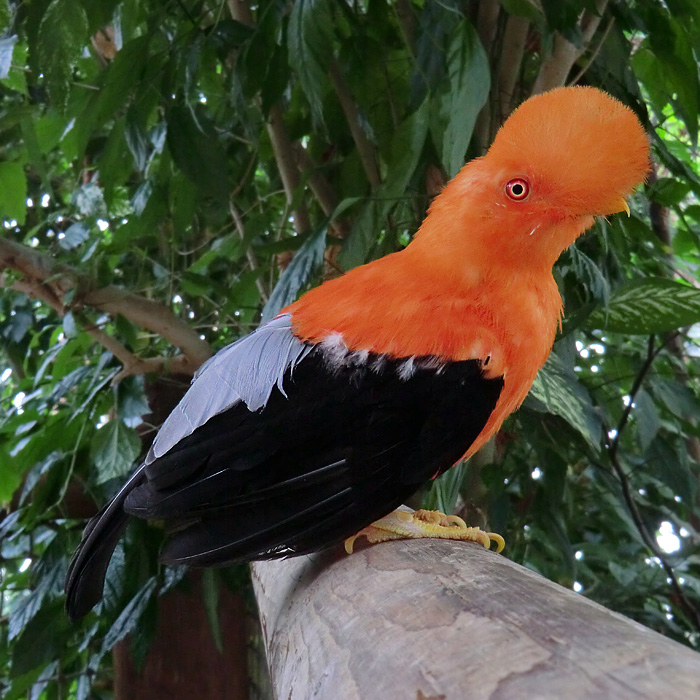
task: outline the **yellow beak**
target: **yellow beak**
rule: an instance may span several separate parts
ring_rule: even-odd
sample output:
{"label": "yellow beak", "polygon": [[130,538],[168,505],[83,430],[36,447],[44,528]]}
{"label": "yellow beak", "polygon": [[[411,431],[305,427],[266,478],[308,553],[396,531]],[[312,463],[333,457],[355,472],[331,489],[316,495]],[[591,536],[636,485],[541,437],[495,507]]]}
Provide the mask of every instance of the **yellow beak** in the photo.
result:
{"label": "yellow beak", "polygon": [[625,198],[621,197],[616,203],[617,208],[612,212],[615,213],[622,212],[622,211],[626,212],[627,216],[630,217],[630,209],[628,204]]}

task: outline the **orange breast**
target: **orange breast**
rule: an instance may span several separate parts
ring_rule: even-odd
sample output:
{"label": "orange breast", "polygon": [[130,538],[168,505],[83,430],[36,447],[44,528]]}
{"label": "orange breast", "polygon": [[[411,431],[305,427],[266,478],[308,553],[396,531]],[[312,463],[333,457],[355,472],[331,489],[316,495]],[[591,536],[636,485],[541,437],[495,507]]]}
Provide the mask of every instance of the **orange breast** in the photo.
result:
{"label": "orange breast", "polygon": [[482,359],[487,376],[504,376],[504,388],[498,403],[486,425],[467,453],[471,456],[499,428],[503,421],[524,399],[539,369],[544,363],[551,349],[561,312],[561,301],[552,275],[499,275],[490,270],[489,276],[468,287],[442,279],[432,279],[424,269],[409,264],[401,252],[356,269],[309,292],[283,311],[292,314],[294,333],[304,341],[318,343],[331,336],[341,335],[346,346],[352,350],[365,350],[397,357],[432,355],[447,360]]}

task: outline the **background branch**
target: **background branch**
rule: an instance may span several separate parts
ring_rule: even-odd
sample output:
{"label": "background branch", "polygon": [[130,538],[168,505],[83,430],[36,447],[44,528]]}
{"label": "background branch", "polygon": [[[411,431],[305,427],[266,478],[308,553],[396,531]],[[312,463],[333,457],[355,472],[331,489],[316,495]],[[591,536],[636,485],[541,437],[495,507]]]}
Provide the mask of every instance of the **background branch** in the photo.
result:
{"label": "background branch", "polygon": [[700,612],[686,595],[680,583],[673,567],[647,528],[637,506],[629,480],[618,458],[618,450],[622,434],[628,424],[630,416],[634,406],[634,400],[650,370],[655,359],[664,346],[655,347],[654,337],[652,334],[648,339],[647,357],[635,379],[629,393],[629,400],[617,425],[616,432],[608,446],[608,454],[611,464],[621,486],[623,498],[643,542],[660,563],[667,575],[682,608],[692,621],[696,628],[700,632]]}
{"label": "background branch", "polygon": [[[137,295],[112,285],[98,289],[92,289],[92,281],[73,268],[56,262],[50,257],[33,249],[5,238],[0,238],[0,268],[13,270],[23,275],[23,279],[11,281],[7,274],[3,276],[5,286],[9,285],[17,291],[22,291],[47,304],[62,316],[69,309],[79,309],[82,304],[114,316],[120,315],[142,328],[155,332],[180,349],[185,357],[183,366],[198,367],[212,354],[208,343],[200,338],[199,334],[164,305]],[[101,330],[95,336],[96,327],[89,331],[103,346],[107,336]],[[76,292],[70,303],[66,303],[66,294],[75,288]],[[117,356],[132,361],[125,347]]]}
{"label": "background branch", "polygon": [[536,94],[565,84],[568,76],[574,64],[588,47],[598,27],[607,6],[607,0],[596,0],[597,15],[588,12],[584,12],[580,23],[581,27],[582,42],[580,48],[574,45],[558,32],[555,33],[554,38],[552,54],[543,61],[532,89],[532,94]]}
{"label": "background branch", "polygon": [[381,182],[376,160],[375,148],[370,142],[361,124],[360,113],[335,60],[329,68],[329,74],[344,113],[366,175],[373,190],[377,188]]}
{"label": "background branch", "polygon": [[530,25],[529,21],[525,18],[514,15],[510,15],[507,20],[503,38],[503,44],[500,62],[498,68],[497,91],[497,97],[500,108],[500,118],[503,122],[511,112],[516,104],[515,88],[519,81],[521,66]]}

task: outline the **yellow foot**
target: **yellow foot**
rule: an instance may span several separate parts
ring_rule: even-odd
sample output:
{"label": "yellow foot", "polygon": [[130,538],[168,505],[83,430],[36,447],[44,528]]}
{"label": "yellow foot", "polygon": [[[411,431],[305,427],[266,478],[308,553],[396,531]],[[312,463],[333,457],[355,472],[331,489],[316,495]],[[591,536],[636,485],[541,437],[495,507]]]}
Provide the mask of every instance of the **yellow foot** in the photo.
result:
{"label": "yellow foot", "polygon": [[439,511],[428,511],[422,509],[414,512],[406,510],[396,510],[361,530],[355,535],[345,540],[345,548],[348,554],[352,554],[355,541],[358,537],[365,536],[370,544],[391,540],[409,538],[441,538],[466,541],[480,542],[485,548],[490,548],[491,540],[497,544],[497,552],[501,552],[505,546],[504,538],[496,533],[486,532],[477,527],[468,527],[462,519],[454,515],[446,515]]}

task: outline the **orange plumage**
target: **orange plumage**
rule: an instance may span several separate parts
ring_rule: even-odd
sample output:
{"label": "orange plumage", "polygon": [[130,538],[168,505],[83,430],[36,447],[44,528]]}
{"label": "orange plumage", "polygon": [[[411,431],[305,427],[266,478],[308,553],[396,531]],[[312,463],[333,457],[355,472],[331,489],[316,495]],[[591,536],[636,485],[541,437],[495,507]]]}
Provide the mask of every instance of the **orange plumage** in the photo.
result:
{"label": "orange plumage", "polygon": [[107,562],[130,515],[167,522],[170,535],[160,556],[166,562],[211,565],[309,552],[360,532],[374,540],[425,534],[473,539],[488,545],[490,535],[467,528],[442,527],[439,515],[383,517],[406,500],[421,484],[477,450],[523,400],[552,347],[563,309],[551,268],[560,253],[593,223],[594,217],[626,210],[625,199],[648,171],[648,144],[643,130],[630,109],[593,88],[565,88],[529,99],[507,120],[486,156],[468,163],[436,199],[413,242],[402,251],[356,269],[313,290],[250,335],[216,354],[200,371],[186,395],[161,428],[143,464],[88,527],[69,569],[66,586],[68,613],[77,618],[100,598]]}
{"label": "orange plumage", "polygon": [[[551,268],[563,250],[594,223],[594,215],[609,215],[626,209],[625,199],[644,178],[649,168],[649,142],[636,116],[619,101],[592,87],[559,88],[530,99],[509,117],[486,155],[467,164],[432,203],[429,213],[411,244],[404,250],[360,267],[311,291],[284,311],[292,314],[294,332],[305,341],[319,343],[330,334],[341,334],[348,348],[404,357],[430,355],[448,360],[489,359],[484,368],[489,376],[504,376],[504,388],[494,412],[465,456],[475,453],[523,401],[551,349],[562,314],[562,303]],[[506,183],[521,177],[530,185],[530,194],[520,202],[507,196]]]}

